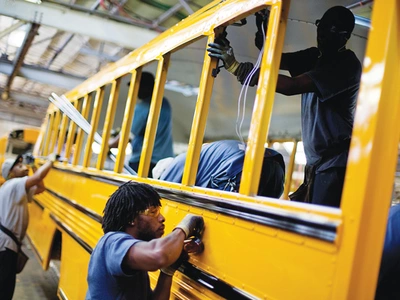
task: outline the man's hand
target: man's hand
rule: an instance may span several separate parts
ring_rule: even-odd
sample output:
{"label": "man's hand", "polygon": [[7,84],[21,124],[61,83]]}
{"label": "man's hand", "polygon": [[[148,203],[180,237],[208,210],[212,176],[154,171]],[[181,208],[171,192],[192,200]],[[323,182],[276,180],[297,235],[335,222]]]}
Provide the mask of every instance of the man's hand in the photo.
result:
{"label": "man's hand", "polygon": [[176,271],[180,267],[182,263],[186,262],[189,260],[189,256],[187,252],[183,250],[182,250],[181,254],[177,260],[171,265],[167,267],[160,269],[161,272],[169,276],[173,276]]}
{"label": "man's hand", "polygon": [[193,214],[189,214],[184,217],[184,219],[175,227],[177,228],[174,229],[179,228],[186,233],[186,239],[192,236],[200,236],[204,228],[204,222],[203,217],[194,215]]}
{"label": "man's hand", "polygon": [[232,47],[230,45],[230,41],[225,38],[217,38],[214,43],[211,43],[207,45],[211,48],[207,48],[208,53],[209,51],[209,56],[212,57],[220,59],[223,61],[225,69],[230,72],[234,73],[239,65],[235,58]]}
{"label": "man's hand", "polygon": [[255,14],[256,18],[256,25],[258,30],[257,31],[255,35],[255,44],[258,49],[261,50],[264,44],[265,34],[266,33],[269,20],[270,13],[271,12],[267,9],[259,11]]}

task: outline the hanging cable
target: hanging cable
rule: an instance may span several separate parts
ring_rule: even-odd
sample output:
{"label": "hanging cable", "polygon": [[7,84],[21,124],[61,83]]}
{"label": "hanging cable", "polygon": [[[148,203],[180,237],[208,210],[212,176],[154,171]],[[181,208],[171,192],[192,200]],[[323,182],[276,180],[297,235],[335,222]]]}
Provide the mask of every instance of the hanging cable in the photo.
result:
{"label": "hanging cable", "polygon": [[[263,45],[260,51],[255,65],[254,65],[252,69],[247,76],[242,86],[240,94],[238,100],[238,110],[236,122],[235,126],[236,132],[236,133],[244,147],[243,151],[244,150],[246,146],[242,133],[242,127],[244,120],[245,116],[245,112],[247,97],[247,93],[250,82],[253,76],[259,68],[260,67],[265,43],[265,33],[264,26],[262,26],[263,38]],[[244,93],[243,103],[241,106],[243,91]],[[240,108],[243,106],[243,109]]]}

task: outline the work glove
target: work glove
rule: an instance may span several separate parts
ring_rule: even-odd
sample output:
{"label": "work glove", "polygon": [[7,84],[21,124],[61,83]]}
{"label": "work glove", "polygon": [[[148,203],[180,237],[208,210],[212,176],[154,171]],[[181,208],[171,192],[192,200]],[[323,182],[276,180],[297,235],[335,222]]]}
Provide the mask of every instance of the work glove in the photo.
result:
{"label": "work glove", "polygon": [[60,159],[60,155],[59,155],[55,153],[50,153],[52,154],[48,155],[47,159],[52,162],[54,162]]}
{"label": "work glove", "polygon": [[193,236],[200,236],[203,231],[204,227],[204,222],[203,217],[191,214],[187,214],[183,219],[174,229],[179,228],[185,232],[185,239],[186,239]]}
{"label": "work glove", "polygon": [[239,64],[236,60],[233,52],[233,48],[230,45],[230,41],[225,38],[217,38],[214,43],[211,43],[207,45],[211,48],[207,48],[208,53],[209,51],[209,56],[212,57],[220,59],[223,61],[225,69],[231,73],[235,72],[239,65]]}
{"label": "work glove", "polygon": [[35,158],[32,154],[33,153],[27,153],[23,155],[23,159],[25,164],[27,165],[31,165],[33,162],[34,164]]}
{"label": "work glove", "polygon": [[200,238],[196,237],[191,237],[191,238],[184,241],[184,248],[183,246],[184,251],[190,254],[194,254],[194,255],[202,253],[204,250],[204,245]]}
{"label": "work glove", "polygon": [[187,252],[183,250],[182,250],[181,254],[177,260],[171,265],[167,267],[163,268],[160,269],[161,272],[167,275],[172,277],[174,274],[185,261],[186,263],[189,259],[189,256]]}

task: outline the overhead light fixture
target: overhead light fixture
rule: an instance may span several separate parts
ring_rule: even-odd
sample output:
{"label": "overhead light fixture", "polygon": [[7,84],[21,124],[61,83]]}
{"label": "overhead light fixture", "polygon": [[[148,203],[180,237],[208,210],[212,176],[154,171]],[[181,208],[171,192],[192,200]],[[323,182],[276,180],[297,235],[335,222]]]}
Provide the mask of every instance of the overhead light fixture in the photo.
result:
{"label": "overhead light fixture", "polygon": [[30,2],[36,4],[40,4],[43,2],[40,0],[26,0],[24,1]]}

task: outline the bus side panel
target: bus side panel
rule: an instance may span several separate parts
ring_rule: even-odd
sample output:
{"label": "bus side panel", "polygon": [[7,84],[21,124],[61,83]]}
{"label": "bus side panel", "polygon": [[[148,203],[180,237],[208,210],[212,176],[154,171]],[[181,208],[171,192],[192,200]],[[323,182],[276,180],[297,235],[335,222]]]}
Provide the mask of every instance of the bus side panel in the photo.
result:
{"label": "bus side panel", "polygon": [[[201,255],[193,256],[190,261],[192,268],[187,275],[176,274],[173,290],[176,296],[189,295],[188,299],[227,298],[222,292],[217,292],[208,286],[201,283],[192,271],[198,270],[219,281],[224,288],[245,293],[257,298],[266,299],[299,299],[299,294],[301,299],[330,299],[332,291],[331,286],[337,269],[336,260],[338,250],[335,242],[327,242],[291,232],[258,223],[240,218],[240,211],[236,211],[238,217],[217,212],[213,208],[213,203],[201,208],[181,202],[172,201],[165,197],[162,201],[162,213],[165,217],[166,233],[170,233],[188,212],[204,216],[206,228],[203,237],[205,250]],[[86,276],[90,252],[102,235],[100,220],[94,220],[101,216],[105,204],[104,197],[109,195],[126,180],[105,178],[105,173],[93,171],[88,172],[74,171],[69,168],[63,169],[62,164],[57,164],[44,181],[48,190],[37,198],[42,205],[50,210],[50,216],[63,231],[60,285],[62,292],[67,293],[70,300],[86,293]],[[78,276],[78,269],[86,274],[70,280],[69,276]],[[79,285],[77,281],[85,283],[85,285]],[[152,275],[155,283],[156,274]],[[95,213],[90,216],[89,212]]]}
{"label": "bus side panel", "polygon": [[87,288],[87,283],[88,263],[91,255],[78,243],[65,231],[61,229],[62,235],[62,246],[61,257],[60,278],[58,292],[60,299],[77,300],[85,299]]}
{"label": "bus side panel", "polygon": [[56,225],[50,217],[49,210],[47,209],[43,209],[37,202],[29,203],[29,208],[30,220],[27,232],[28,237],[41,263],[43,269],[47,271],[51,257],[51,249],[53,241],[54,236],[56,231]]}

